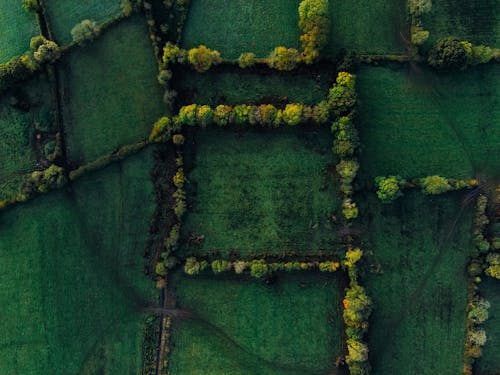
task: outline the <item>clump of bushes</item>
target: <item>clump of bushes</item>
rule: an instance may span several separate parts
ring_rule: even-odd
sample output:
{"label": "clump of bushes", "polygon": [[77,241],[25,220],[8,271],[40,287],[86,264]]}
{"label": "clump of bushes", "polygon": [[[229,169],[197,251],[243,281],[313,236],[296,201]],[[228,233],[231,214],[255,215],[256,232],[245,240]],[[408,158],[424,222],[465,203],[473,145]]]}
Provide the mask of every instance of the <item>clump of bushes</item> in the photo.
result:
{"label": "clump of bushes", "polygon": [[375,178],[375,184],[377,189],[376,193],[378,198],[384,202],[389,202],[393,201],[399,197],[403,195],[402,190],[407,181],[398,176],[392,176],[384,177],[380,176]]}
{"label": "clump of bushes", "polygon": [[209,70],[213,66],[220,64],[222,61],[219,51],[212,50],[201,44],[199,47],[188,50],[188,61],[193,68],[198,72],[205,72]]}
{"label": "clump of bushes", "polygon": [[298,9],[299,17],[299,27],[302,33],[300,39],[302,47],[302,61],[307,64],[311,64],[318,59],[321,50],[327,42],[329,28],[328,5],[328,0],[303,0],[300,4]]}
{"label": "clump of bushes", "polygon": [[71,33],[73,41],[81,45],[85,45],[88,42],[92,42],[100,35],[101,29],[97,22],[89,19],[83,20],[72,28]]}

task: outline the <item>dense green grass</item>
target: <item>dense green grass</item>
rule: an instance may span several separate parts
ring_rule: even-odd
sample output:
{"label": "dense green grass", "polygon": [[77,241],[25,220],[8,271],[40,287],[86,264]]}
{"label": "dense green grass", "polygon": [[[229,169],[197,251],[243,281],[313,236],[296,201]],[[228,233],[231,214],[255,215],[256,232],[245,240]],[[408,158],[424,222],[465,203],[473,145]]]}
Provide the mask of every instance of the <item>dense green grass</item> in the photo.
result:
{"label": "dense green grass", "polygon": [[139,309],[154,291],[153,285],[143,273],[143,253],[148,235],[149,223],[154,211],[154,200],[149,175],[152,165],[152,151],[148,150],[121,163],[114,164],[101,171],[85,176],[67,189],[51,193],[3,212],[0,217],[0,302],[2,309],[0,324],[0,374],[139,374],[142,363],[142,340],[144,316]]}
{"label": "dense green grass", "polygon": [[[307,130],[287,129],[260,131],[240,131],[212,129],[197,132],[186,148],[194,153],[188,161],[188,168],[194,168],[188,172],[188,197],[190,205],[183,229],[183,254],[217,252],[225,256],[233,250],[245,256],[266,253],[279,254],[295,252],[309,254],[322,250],[331,254],[340,248],[335,242],[336,232],[330,216],[338,209],[339,201],[335,194],[332,172],[333,164],[333,154],[330,149],[331,137],[328,127]],[[205,235],[203,246],[189,246],[188,239],[191,235]]]}
{"label": "dense green grass", "polygon": [[210,375],[232,374],[275,375],[335,374],[334,363],[339,353],[342,325],[338,279],[333,275],[301,274],[281,276],[270,286],[261,281],[239,279],[231,277],[204,277],[190,278],[177,274],[172,281],[178,307],[193,314],[193,318],[174,322],[172,337],[173,350],[170,356],[170,374],[175,375],[205,374]]}
{"label": "dense green grass", "polygon": [[60,44],[66,44],[72,40],[71,31],[74,26],[85,19],[90,19],[98,22],[102,22],[112,18],[121,12],[120,4],[122,0],[88,0],[84,1],[62,0],[46,0],[48,17],[49,17],[50,25],[56,41]]}
{"label": "dense green grass", "polygon": [[372,265],[372,271],[364,278],[363,283],[374,302],[375,308],[371,318],[369,338],[370,355],[374,375],[458,375],[463,367],[463,348],[465,336],[465,311],[467,300],[467,285],[466,266],[472,245],[470,240],[471,226],[471,214],[469,208],[460,214],[460,195],[449,195],[431,198],[414,191],[391,205],[382,205],[371,195],[362,206],[364,233],[369,242],[364,245],[369,252],[368,260]]}
{"label": "dense green grass", "polygon": [[109,30],[88,48],[75,50],[64,61],[65,85],[68,92],[66,110],[66,127],[69,159],[74,163],[88,162],[109,153],[123,145],[135,143],[147,138],[152,124],[163,113],[162,92],[156,80],[157,71],[145,20],[141,17],[137,16],[126,20]]}
{"label": "dense green grass", "polygon": [[300,33],[298,27],[298,6],[301,0],[192,0],[182,40],[183,47],[190,48],[203,44],[210,48],[218,50],[224,58],[234,59],[244,52],[253,52],[259,57],[265,57],[276,47],[281,45],[291,48],[298,48]]}
{"label": "dense green grass", "polygon": [[403,52],[403,39],[400,34],[407,35],[406,16],[406,0],[392,0],[388,1],[380,0],[353,0],[349,1],[339,0],[330,0],[329,5],[331,25],[330,29],[329,42],[325,50],[326,54],[330,56],[335,56],[341,48],[363,54],[394,54]]}
{"label": "dense green grass", "polygon": [[45,76],[41,76],[25,83],[23,87],[8,92],[0,96],[0,200],[11,198],[18,192],[26,173],[35,169],[37,165],[37,159],[33,144],[36,129],[49,129],[53,123],[50,88]]}
{"label": "dense green grass", "polygon": [[31,36],[32,37],[40,33],[34,14],[23,10],[21,1],[4,0],[0,0],[0,23],[1,27],[0,34],[0,64],[4,63],[14,56],[20,55],[29,50]]}
{"label": "dense green grass", "polygon": [[413,69],[401,68],[369,67],[361,69],[358,74],[358,84],[360,100],[360,119],[359,124],[362,146],[361,163],[364,177],[371,179],[377,175],[398,174],[404,177],[418,177],[434,174],[462,178],[471,177],[477,174],[484,176],[498,175],[500,170],[500,129],[498,125],[500,121],[499,91],[500,85],[500,66],[493,64],[450,74],[442,73],[438,75],[431,71],[420,68]]}
{"label": "dense green grass", "polygon": [[497,375],[500,368],[500,354],[499,350],[500,344],[500,281],[486,277],[480,287],[481,294],[490,302],[491,306],[489,310],[489,318],[484,325],[484,327],[487,333],[487,342],[483,350],[483,356],[477,361],[477,374],[482,375]]}
{"label": "dense green grass", "polygon": [[423,18],[423,24],[425,28],[430,31],[429,43],[433,43],[438,39],[450,36],[455,36],[472,42],[478,44],[484,44],[494,47],[500,47],[500,20],[498,12],[498,0],[446,0],[442,1],[433,1],[431,12]]}
{"label": "dense green grass", "polygon": [[244,70],[236,72],[229,72],[213,71],[203,74],[183,70],[176,74],[175,82],[178,86],[178,91],[182,93],[180,98],[185,105],[193,103],[214,105],[223,104],[231,105],[245,103],[251,103],[300,102],[310,105],[316,104],[327,97],[329,86],[329,72],[322,71],[317,75],[295,75],[274,73],[270,75],[260,75]]}

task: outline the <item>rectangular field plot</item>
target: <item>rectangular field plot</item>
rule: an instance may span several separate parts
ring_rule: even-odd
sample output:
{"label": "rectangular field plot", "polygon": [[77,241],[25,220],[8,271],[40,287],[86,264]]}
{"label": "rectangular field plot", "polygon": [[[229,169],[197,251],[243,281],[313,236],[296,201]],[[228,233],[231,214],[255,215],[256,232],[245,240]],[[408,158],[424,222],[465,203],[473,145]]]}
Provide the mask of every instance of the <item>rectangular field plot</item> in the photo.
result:
{"label": "rectangular field plot", "polygon": [[266,57],[276,46],[285,46],[291,48],[298,48],[300,33],[298,27],[298,6],[301,0],[192,0],[184,30],[182,44],[183,48],[192,48],[203,44],[212,49],[218,50],[224,58],[235,59],[243,52],[253,52],[258,57]]}
{"label": "rectangular field plot", "polygon": [[[331,150],[331,136],[328,127],[306,129],[278,129],[262,131],[250,130],[237,131],[214,129],[197,131],[189,141],[186,148],[193,153],[187,159],[188,185],[187,183],[188,211],[183,227],[182,246],[182,255],[215,253],[225,256],[235,252],[244,256],[264,254],[311,254],[321,252],[332,254],[340,247],[335,241],[334,215],[339,206],[333,181],[333,154]],[[203,242],[191,240],[194,238],[204,238]]]}
{"label": "rectangular field plot", "polygon": [[483,349],[483,354],[476,364],[477,375],[497,375],[500,368],[500,292],[500,281],[490,278],[484,277],[480,287],[480,294],[489,301],[491,305],[489,312],[489,318],[484,324],[484,329],[486,330],[487,340],[485,347]]}
{"label": "rectangular field plot", "polygon": [[478,44],[484,44],[494,47],[500,47],[500,26],[499,5],[498,0],[445,0],[441,1],[433,1],[431,11],[423,19],[423,24],[425,29],[430,31],[429,45],[441,38],[452,36]]}
{"label": "rectangular field plot", "polygon": [[465,72],[445,73],[435,74],[433,71],[417,67],[365,67],[358,72],[358,87],[360,99],[360,119],[359,123],[360,137],[364,148],[361,160],[362,176],[371,180],[376,176],[393,174],[411,178],[439,174],[447,177],[468,178],[478,175],[491,177],[500,174],[500,107],[499,103],[500,71],[498,63],[469,69]]}
{"label": "rectangular field plot", "polygon": [[369,344],[373,375],[434,375],[456,375],[462,372],[467,295],[467,284],[466,267],[471,248],[471,209],[461,211],[462,194],[450,195],[432,198],[413,191],[389,206],[378,202],[375,197],[370,196],[360,211],[369,213],[363,218],[368,242],[365,246],[371,250],[369,258],[372,270],[363,281],[368,293],[374,302],[375,308],[370,320]]}
{"label": "rectangular field plot", "polygon": [[0,324],[0,374],[139,374],[142,366],[142,349],[145,316],[139,311],[155,292],[153,285],[143,273],[144,263],[143,254],[148,237],[150,219],[154,211],[153,187],[149,176],[153,161],[151,150],[147,150],[121,163],[114,164],[100,171],[81,178],[68,189],[50,193],[0,213],[0,302],[2,309]]}
{"label": "rectangular field plot", "polygon": [[15,56],[20,55],[30,49],[30,38],[41,33],[33,13],[25,11],[22,7],[22,1],[0,0],[0,65]]}
{"label": "rectangular field plot", "polygon": [[260,281],[240,279],[229,276],[189,278],[178,274],[173,278],[174,291],[178,308],[188,314],[187,319],[173,320],[172,349],[169,361],[169,374],[174,375],[218,375],[222,374],[241,375],[274,375],[337,374],[334,365],[341,347],[342,315],[340,304],[342,297],[337,276],[299,273],[292,275],[280,275],[271,285]]}
{"label": "rectangular field plot", "polygon": [[261,75],[252,73],[247,70],[213,71],[201,74],[181,69],[176,75],[175,83],[178,85],[177,90],[180,94],[179,98],[182,105],[197,104],[206,104],[214,106],[220,104],[234,105],[244,103],[263,103],[268,104],[298,102],[309,105],[314,105],[325,99],[328,95],[330,72],[322,69],[316,73],[307,75],[301,74],[283,74],[275,73],[268,75]]}
{"label": "rectangular field plot", "polygon": [[49,25],[54,35],[55,40],[61,45],[69,43],[72,39],[71,32],[72,28],[83,20],[88,19],[96,21],[100,23],[112,18],[121,13],[120,4],[122,0],[88,0],[84,1],[62,0],[45,0],[49,21]]}
{"label": "rectangular field plot", "polygon": [[329,42],[324,52],[331,57],[335,56],[341,48],[363,54],[397,54],[404,52],[404,44],[402,35],[406,35],[408,27],[406,23],[406,0],[352,0],[348,1],[340,0],[329,0],[330,28]]}
{"label": "rectangular field plot", "polygon": [[37,159],[35,143],[35,133],[41,130],[52,130],[53,120],[51,90],[46,77],[42,75],[25,83],[23,87],[4,93],[0,98],[0,201],[9,199],[18,193],[26,174],[37,168]]}
{"label": "rectangular field plot", "polygon": [[145,21],[142,17],[134,16],[109,29],[89,47],[73,51],[63,63],[65,92],[66,90],[65,118],[69,159],[74,164],[82,164],[112,152],[121,146],[139,142],[147,138],[152,124],[163,113],[162,92],[156,80],[157,70]]}

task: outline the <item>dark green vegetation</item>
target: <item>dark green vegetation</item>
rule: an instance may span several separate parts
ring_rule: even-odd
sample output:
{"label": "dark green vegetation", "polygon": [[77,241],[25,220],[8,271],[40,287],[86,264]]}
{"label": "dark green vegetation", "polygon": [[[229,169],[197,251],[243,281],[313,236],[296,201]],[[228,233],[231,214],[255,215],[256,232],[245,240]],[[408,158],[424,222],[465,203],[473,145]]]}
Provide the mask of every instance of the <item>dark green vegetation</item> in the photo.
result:
{"label": "dark green vegetation", "polygon": [[497,0],[446,0],[442,1],[433,1],[430,13],[424,16],[422,20],[425,28],[430,31],[430,36],[429,41],[431,45],[438,39],[450,36],[454,36],[463,40],[467,40],[475,44],[484,44],[494,47],[499,47],[500,43],[500,23]]}
{"label": "dark green vegetation", "polygon": [[500,111],[499,101],[500,75],[500,66],[494,64],[472,68],[464,72],[456,72],[452,74],[442,72],[438,75],[428,69],[407,67],[397,68],[368,67],[361,69],[358,75],[358,84],[360,99],[360,115],[359,128],[363,151],[361,158],[362,177],[372,180],[379,175],[398,175],[409,178],[438,174],[448,177],[469,178],[477,174],[490,177],[498,174],[498,156],[500,152]]}
{"label": "dark green vegetation", "polygon": [[300,274],[279,277],[271,286],[262,282],[228,277],[206,278],[201,277],[191,278],[178,274],[172,279],[178,307],[191,314],[190,318],[174,321],[172,337],[173,348],[170,360],[170,374],[175,375],[205,374],[210,375],[230,374],[234,375],[247,374],[278,375],[336,374],[333,366],[340,349],[342,323],[338,275]]}
{"label": "dark green vegetation", "polygon": [[204,74],[200,74],[189,71],[179,71],[177,83],[179,92],[182,92],[181,99],[184,105],[193,103],[213,105],[224,104],[232,105],[244,103],[259,102],[270,104],[278,102],[300,102],[310,105],[316,104],[323,100],[327,97],[329,87],[328,72],[322,71],[317,75],[313,76],[282,74],[260,75],[243,70],[236,72],[211,72]]}
{"label": "dark green vegetation", "polygon": [[406,19],[406,1],[400,0],[381,1],[357,0],[346,1],[342,0],[330,0],[329,4],[330,18],[330,28],[329,41],[325,49],[326,54],[332,57],[336,55],[341,47],[349,51],[354,51],[361,54],[391,54],[402,53],[404,48],[404,36],[407,32]]}
{"label": "dark green vegetation", "polygon": [[413,191],[390,205],[383,205],[370,195],[359,211],[364,214],[363,232],[369,242],[364,246],[374,252],[368,258],[372,270],[363,281],[368,293],[374,301],[375,307],[371,320],[369,339],[370,355],[374,375],[432,374],[455,375],[460,373],[463,365],[463,350],[465,335],[465,321],[467,297],[467,283],[466,266],[471,249],[471,209],[460,211],[462,195],[453,193],[445,196],[431,197]]}
{"label": "dark green vegetation", "polygon": [[50,131],[53,124],[50,88],[45,76],[27,82],[24,86],[6,93],[0,96],[0,201],[10,198],[18,192],[25,174],[35,169],[37,165],[37,154],[42,150],[35,148],[35,136],[41,132]]}
{"label": "dark green vegetation", "polygon": [[163,113],[162,93],[156,79],[157,70],[145,21],[142,17],[135,16],[111,28],[92,44],[91,48],[84,48],[73,51],[63,63],[67,104],[65,118],[69,158],[71,162],[79,164],[87,162],[109,153],[121,146],[138,142],[147,138],[152,124]]}
{"label": "dark green vegetation", "polygon": [[31,37],[39,34],[39,29],[34,14],[26,12],[22,7],[21,1],[4,0],[0,0],[0,23],[1,27],[0,38],[0,64],[4,63],[14,56],[24,54],[29,48]]}
{"label": "dark green vegetation", "polygon": [[480,289],[481,294],[490,302],[491,306],[489,310],[489,318],[484,325],[487,335],[487,342],[483,350],[483,356],[479,359],[477,365],[479,375],[497,375],[500,368],[500,353],[498,349],[500,346],[500,281],[485,277]]}
{"label": "dark green vegetation", "polygon": [[[339,205],[333,182],[333,155],[331,151],[331,136],[328,127],[308,129],[277,129],[260,132],[249,130],[236,131],[215,129],[197,131],[193,139],[188,141],[186,148],[195,153],[188,161],[188,199],[189,207],[183,228],[184,247],[183,254],[204,254],[215,251],[225,256],[233,250],[245,256],[264,253],[279,254],[294,252],[309,254],[320,250],[332,254],[340,247],[335,243],[336,234],[332,217]],[[201,235],[206,236],[203,245],[193,245],[190,239]]]}
{"label": "dark green vegetation", "polygon": [[72,40],[71,33],[72,28],[78,23],[85,19],[90,19],[99,22],[105,21],[117,15],[121,12],[120,4],[121,0],[89,0],[83,1],[63,0],[45,0],[47,7],[50,26],[54,34],[54,38],[60,45],[68,43]]}
{"label": "dark green vegetation", "polygon": [[273,1],[263,0],[192,0],[182,40],[183,47],[188,49],[203,44],[212,49],[218,50],[224,58],[235,59],[243,52],[253,52],[259,57],[265,57],[277,46],[281,45],[291,48],[298,48],[300,33],[298,27],[298,6],[301,0],[277,0]]}
{"label": "dark green vegetation", "polygon": [[149,175],[152,165],[152,151],[148,150],[121,163],[114,164],[99,172],[86,176],[68,188],[48,194],[4,212],[0,218],[0,286],[0,302],[2,309],[0,348],[0,374],[139,374],[142,364],[142,348],[144,315],[140,310],[154,292],[151,283],[143,274],[144,261],[142,257],[148,236],[149,218],[153,216],[154,202]]}

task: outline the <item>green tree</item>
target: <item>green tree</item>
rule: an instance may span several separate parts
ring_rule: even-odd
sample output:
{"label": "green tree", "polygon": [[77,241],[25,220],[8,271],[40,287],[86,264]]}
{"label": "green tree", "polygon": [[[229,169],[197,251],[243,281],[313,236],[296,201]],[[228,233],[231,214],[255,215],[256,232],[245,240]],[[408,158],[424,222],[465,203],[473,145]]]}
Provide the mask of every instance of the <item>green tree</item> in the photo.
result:
{"label": "green tree", "polygon": [[467,64],[467,53],[465,47],[461,42],[461,41],[455,38],[446,38],[438,41],[429,53],[428,60],[429,65],[437,69],[464,69]]}
{"label": "green tree", "polygon": [[279,70],[284,71],[290,71],[295,69],[300,61],[300,55],[297,49],[292,48],[288,48],[281,46],[276,47],[266,60],[269,67]]}
{"label": "green tree", "polygon": [[392,176],[384,177],[380,176],[375,178],[375,183],[377,190],[376,194],[378,198],[384,202],[389,202],[393,201],[399,197],[403,195],[401,189],[407,181],[398,176]]}
{"label": "green tree", "polygon": [[254,260],[251,262],[250,269],[250,275],[256,278],[261,278],[267,275],[269,271],[268,265],[266,264],[264,260]]}
{"label": "green tree", "polygon": [[433,176],[429,176],[421,179],[420,184],[424,193],[428,195],[436,195],[444,193],[453,189],[446,178],[439,176],[435,175]]}
{"label": "green tree", "polygon": [[220,64],[222,61],[219,51],[212,50],[201,44],[199,47],[188,50],[188,61],[193,67],[197,72],[205,72],[209,70],[212,66]]}
{"label": "green tree", "polygon": [[240,68],[246,68],[254,66],[256,62],[256,57],[254,53],[243,53],[239,56],[238,61],[238,63]]}
{"label": "green tree", "polygon": [[94,41],[99,35],[101,31],[101,29],[96,22],[96,21],[88,19],[83,20],[72,28],[71,33],[73,41],[81,45]]}

